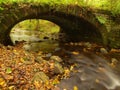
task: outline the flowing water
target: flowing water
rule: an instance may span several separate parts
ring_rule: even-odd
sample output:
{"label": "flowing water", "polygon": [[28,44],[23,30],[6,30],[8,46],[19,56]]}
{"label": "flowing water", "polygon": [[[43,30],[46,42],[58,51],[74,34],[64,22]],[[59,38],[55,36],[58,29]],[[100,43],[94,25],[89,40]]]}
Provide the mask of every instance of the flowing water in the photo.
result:
{"label": "flowing water", "polygon": [[107,61],[100,57],[96,55],[89,53],[86,53],[84,54],[73,55],[72,53],[69,59],[69,60],[71,63],[75,63],[77,64],[74,71],[77,71],[75,72],[71,72],[70,78],[60,81],[62,82],[57,86],[61,87],[61,90],[63,90],[65,88],[68,90],[74,90],[74,87],[78,87],[78,90],[120,90],[120,79],[118,75],[116,74],[115,73],[110,66],[109,66]]}
{"label": "flowing water", "polygon": [[[48,40],[44,42],[34,42],[30,43],[30,42],[23,46],[26,50],[35,51],[43,50],[41,51],[46,52],[51,55],[54,51],[55,54],[58,50],[60,54],[61,54],[60,50],[64,49],[64,51],[68,57],[67,58],[67,63],[72,64],[74,63],[75,65],[73,72],[70,73],[70,77],[68,78],[63,79],[58,85],[61,89],[62,90],[120,90],[120,75],[119,75],[112,69],[107,61],[100,57],[96,55],[91,53],[92,52],[86,53],[79,52],[79,54],[73,54],[70,49],[72,48],[67,47],[68,49],[63,48],[65,47],[60,47],[58,42],[56,41],[52,41]],[[60,55],[60,57],[64,60],[66,60],[66,58],[65,58]],[[20,36],[15,35],[15,38]],[[27,38],[29,37],[30,39],[30,36],[26,36]],[[23,35],[22,38],[23,36],[25,40],[25,38]],[[74,45],[73,47],[75,48]],[[32,36],[31,38],[33,38]]]}

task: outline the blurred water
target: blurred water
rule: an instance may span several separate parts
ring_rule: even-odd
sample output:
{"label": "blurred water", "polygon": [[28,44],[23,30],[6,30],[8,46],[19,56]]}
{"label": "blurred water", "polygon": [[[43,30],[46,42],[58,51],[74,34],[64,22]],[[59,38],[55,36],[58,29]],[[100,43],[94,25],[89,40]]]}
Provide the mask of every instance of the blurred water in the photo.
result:
{"label": "blurred water", "polygon": [[77,64],[74,70],[74,71],[78,71],[76,72],[71,72],[70,78],[62,80],[60,84],[58,85],[61,89],[61,90],[65,89],[70,90],[75,90],[73,89],[76,85],[78,88],[78,90],[120,90],[120,88],[116,89],[116,87],[120,86],[120,80],[119,76],[115,74],[115,73],[109,65],[106,60],[105,60],[98,56],[93,54],[87,53],[88,54],[83,54],[75,55],[71,54],[71,56],[69,60],[70,63],[75,63]]}

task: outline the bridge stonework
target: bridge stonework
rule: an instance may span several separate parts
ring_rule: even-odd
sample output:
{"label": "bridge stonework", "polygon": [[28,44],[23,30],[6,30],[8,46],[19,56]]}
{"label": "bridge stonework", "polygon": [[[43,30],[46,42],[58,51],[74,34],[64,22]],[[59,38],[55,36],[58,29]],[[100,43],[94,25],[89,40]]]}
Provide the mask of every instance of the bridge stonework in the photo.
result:
{"label": "bridge stonework", "polygon": [[31,19],[42,19],[50,21],[60,26],[64,32],[65,33],[67,34],[68,41],[87,41],[100,43],[106,45],[108,44],[108,35],[111,36],[107,33],[109,33],[105,25],[100,23],[98,19],[97,19],[95,14],[90,10],[88,8],[76,6],[77,5],[57,5],[51,6],[46,4],[36,5],[31,4],[27,3],[27,4],[18,5],[18,4],[9,5],[7,6],[3,5],[4,8],[6,8],[2,11],[0,11],[0,43],[7,45],[12,44],[12,42],[10,36],[10,32],[13,27],[18,23],[24,20]]}

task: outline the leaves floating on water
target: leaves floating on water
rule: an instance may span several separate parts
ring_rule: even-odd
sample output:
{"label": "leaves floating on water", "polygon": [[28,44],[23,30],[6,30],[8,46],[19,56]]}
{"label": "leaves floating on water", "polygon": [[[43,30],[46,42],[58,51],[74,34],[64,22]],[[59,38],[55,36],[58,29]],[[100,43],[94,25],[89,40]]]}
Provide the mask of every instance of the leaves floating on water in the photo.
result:
{"label": "leaves floating on water", "polygon": [[79,90],[77,86],[76,87],[75,85],[73,90]]}

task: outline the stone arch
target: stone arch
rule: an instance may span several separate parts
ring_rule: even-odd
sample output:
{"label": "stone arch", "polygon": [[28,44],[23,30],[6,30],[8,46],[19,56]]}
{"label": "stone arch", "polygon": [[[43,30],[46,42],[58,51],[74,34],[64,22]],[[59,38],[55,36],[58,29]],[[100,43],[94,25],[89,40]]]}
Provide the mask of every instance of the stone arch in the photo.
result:
{"label": "stone arch", "polygon": [[[0,27],[0,43],[4,44],[5,45],[12,44],[11,40],[9,35],[12,27],[16,24],[24,20],[29,19],[42,19],[50,21],[60,26],[63,30],[68,36],[68,40],[71,41],[91,41],[105,44],[106,42],[106,38],[105,36],[106,30],[104,26],[100,24],[92,12],[88,10],[83,7],[69,5],[67,6],[63,5],[51,6],[44,4],[46,5],[34,5],[26,4],[22,7],[18,6],[20,5],[14,6],[13,4],[10,9],[4,10],[3,17],[1,18]],[[13,8],[12,7],[16,7],[15,9]]]}

